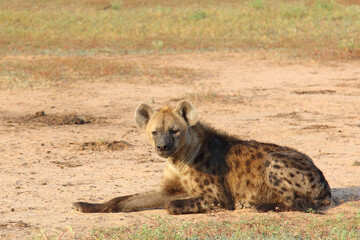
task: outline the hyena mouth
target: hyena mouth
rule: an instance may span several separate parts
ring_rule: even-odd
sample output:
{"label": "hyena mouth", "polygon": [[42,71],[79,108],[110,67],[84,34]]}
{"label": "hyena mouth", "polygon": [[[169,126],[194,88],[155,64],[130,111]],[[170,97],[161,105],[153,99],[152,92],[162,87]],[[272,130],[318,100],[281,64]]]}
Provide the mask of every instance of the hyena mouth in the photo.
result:
{"label": "hyena mouth", "polygon": [[175,150],[163,151],[158,151],[157,149],[157,152],[160,157],[167,158],[172,156],[175,152]]}

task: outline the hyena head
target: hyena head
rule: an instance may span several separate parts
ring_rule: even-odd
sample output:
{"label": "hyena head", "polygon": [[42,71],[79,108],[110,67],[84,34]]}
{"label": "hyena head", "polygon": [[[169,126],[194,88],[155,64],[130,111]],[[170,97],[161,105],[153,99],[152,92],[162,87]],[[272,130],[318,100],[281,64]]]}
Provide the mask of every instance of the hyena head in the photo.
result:
{"label": "hyena head", "polygon": [[188,134],[189,128],[195,125],[198,121],[197,113],[193,105],[185,101],[181,101],[175,108],[167,107],[163,107],[158,111],[154,111],[148,104],[142,104],[138,106],[135,112],[135,122],[140,129],[146,129],[151,143],[154,147],[159,155],[166,158],[171,156],[183,147],[186,142]]}

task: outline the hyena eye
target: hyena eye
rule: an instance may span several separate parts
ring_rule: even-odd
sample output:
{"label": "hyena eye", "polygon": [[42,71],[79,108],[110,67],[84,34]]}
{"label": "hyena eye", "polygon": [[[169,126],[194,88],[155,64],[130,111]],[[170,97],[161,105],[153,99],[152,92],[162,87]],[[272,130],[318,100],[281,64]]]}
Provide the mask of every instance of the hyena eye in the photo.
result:
{"label": "hyena eye", "polygon": [[154,136],[158,134],[157,133],[156,131],[152,131],[152,135]]}
{"label": "hyena eye", "polygon": [[174,129],[172,130],[171,131],[172,134],[176,134],[180,131],[178,129]]}

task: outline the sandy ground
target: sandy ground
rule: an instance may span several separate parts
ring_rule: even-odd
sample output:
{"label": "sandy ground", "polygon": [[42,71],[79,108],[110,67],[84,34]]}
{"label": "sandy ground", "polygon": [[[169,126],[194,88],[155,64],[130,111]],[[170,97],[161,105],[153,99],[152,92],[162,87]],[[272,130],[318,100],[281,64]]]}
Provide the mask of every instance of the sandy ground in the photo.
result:
{"label": "sandy ground", "polygon": [[[192,83],[183,84],[170,82],[158,84],[127,83],[114,81],[108,82],[75,83],[70,86],[53,89],[23,90],[0,90],[0,173],[1,177],[0,206],[0,239],[21,239],[40,235],[40,229],[49,235],[60,234],[70,226],[75,234],[86,236],[95,227],[111,227],[149,221],[150,216],[163,216],[168,214],[163,210],[151,210],[132,213],[98,214],[83,214],[72,210],[72,201],[89,201],[100,202],[121,195],[150,190],[156,187],[161,177],[166,161],[153,152],[145,133],[136,128],[132,115],[137,105],[144,102],[156,108],[167,102],[174,104],[180,99],[187,98],[196,106],[201,119],[222,130],[239,135],[244,139],[253,139],[293,147],[311,156],[316,164],[324,173],[332,189],[334,200],[333,206],[324,212],[326,217],[342,213],[359,212],[360,178],[360,167],[353,163],[360,160],[360,62],[323,64],[308,62],[288,62],[247,56],[243,54],[193,54],[189,55],[159,55],[122,57],[134,60],[148,61],[165,66],[180,66],[193,68],[205,72],[204,76]],[[217,220],[236,219],[238,215],[253,214],[248,210],[238,210],[231,212],[225,211],[216,215]],[[213,219],[214,215],[204,214],[175,216],[175,219],[193,221]],[[90,121],[86,124],[71,124],[77,121]],[[72,237],[70,233],[64,235],[63,240]],[[80,118],[72,122],[75,114]]]}

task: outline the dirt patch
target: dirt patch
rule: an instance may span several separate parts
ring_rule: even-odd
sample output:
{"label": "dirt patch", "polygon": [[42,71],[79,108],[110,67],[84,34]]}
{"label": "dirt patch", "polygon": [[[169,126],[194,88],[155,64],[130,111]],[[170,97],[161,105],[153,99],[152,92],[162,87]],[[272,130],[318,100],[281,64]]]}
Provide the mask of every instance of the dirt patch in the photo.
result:
{"label": "dirt patch", "polygon": [[21,228],[27,228],[31,227],[31,225],[22,221],[11,221],[9,222],[0,224],[0,228],[8,228],[9,226],[13,226]]}
{"label": "dirt patch", "polygon": [[213,90],[209,90],[207,91],[197,91],[184,94],[182,97],[169,99],[172,102],[178,102],[182,100],[185,100],[190,101],[194,103],[209,103],[209,102],[213,103],[234,104],[243,104],[244,102],[244,97],[237,93],[227,95]]}
{"label": "dirt patch", "polygon": [[72,143],[72,145],[75,145],[78,151],[121,151],[131,146],[131,144],[125,141],[99,141],[97,142],[92,142],[76,143]]}
{"label": "dirt patch", "polygon": [[279,113],[275,115],[274,115],[270,117],[279,118],[288,118],[300,120],[301,118],[300,114],[297,112],[291,112],[289,113]]}
{"label": "dirt patch", "polygon": [[306,91],[294,91],[293,93],[300,95],[309,94],[332,94],[336,92],[335,90],[310,90]]}
{"label": "dirt patch", "polygon": [[353,166],[360,166],[360,161],[354,161],[352,165]]}
{"label": "dirt patch", "polygon": [[77,167],[82,166],[82,164],[75,162],[69,162],[55,161],[51,161],[51,163],[53,163],[57,165],[59,167],[63,169],[64,168],[73,168]]}
{"label": "dirt patch", "polygon": [[304,127],[303,129],[306,130],[318,130],[331,129],[336,128],[335,126],[325,125],[321,125],[315,124],[317,125],[312,125]]}
{"label": "dirt patch", "polygon": [[29,114],[24,116],[17,119],[6,120],[8,124],[19,124],[17,125],[30,124],[43,126],[64,125],[80,125],[92,123],[96,123],[100,121],[100,118],[97,118],[89,116],[79,115],[74,113],[66,114],[48,114],[44,112],[46,111],[38,111],[33,114]]}

